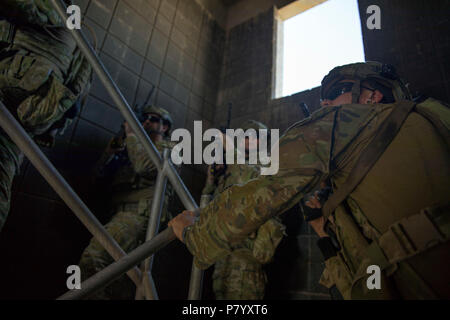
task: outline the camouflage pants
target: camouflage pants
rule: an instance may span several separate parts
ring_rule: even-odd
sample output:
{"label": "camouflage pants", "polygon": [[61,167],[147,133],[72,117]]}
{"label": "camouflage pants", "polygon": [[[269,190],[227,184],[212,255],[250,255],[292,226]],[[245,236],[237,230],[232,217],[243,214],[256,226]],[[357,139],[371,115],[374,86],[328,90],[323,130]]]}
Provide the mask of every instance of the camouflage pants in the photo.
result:
{"label": "camouflage pants", "polygon": [[[105,227],[108,232],[117,242],[124,251],[128,253],[144,242],[148,223],[148,214],[149,210],[139,210],[138,205],[133,205],[129,204],[121,207]],[[89,244],[82,254],[79,265],[81,269],[82,279],[83,281],[95,274],[114,262],[114,260],[94,237]],[[111,299],[118,300],[130,300],[135,298],[136,288],[134,284],[125,273],[108,286],[90,296],[89,299],[107,300]]]}
{"label": "camouflage pants", "polygon": [[[28,54],[24,51],[13,55],[7,54],[7,58],[0,60],[0,99],[12,114],[18,118],[26,130],[33,135],[42,133],[49,128],[52,124],[60,119],[73,103],[74,97],[70,90],[64,86],[54,73],[50,61]],[[4,131],[0,129],[0,232],[5,222],[10,208],[11,187],[13,178],[20,165],[22,154],[18,148],[9,138]],[[0,49],[0,55],[6,54]]]}
{"label": "camouflage pants", "polygon": [[4,131],[0,128],[0,233],[5,223],[8,215],[10,206],[11,190],[12,182],[20,164],[22,156],[21,152],[15,144],[9,139]]}
{"label": "camouflage pants", "polygon": [[254,258],[249,250],[245,249],[235,251],[224,259],[219,261],[215,264],[213,278],[213,289],[217,300],[260,300],[264,298],[265,288],[267,280],[266,275],[263,269],[263,265]]}

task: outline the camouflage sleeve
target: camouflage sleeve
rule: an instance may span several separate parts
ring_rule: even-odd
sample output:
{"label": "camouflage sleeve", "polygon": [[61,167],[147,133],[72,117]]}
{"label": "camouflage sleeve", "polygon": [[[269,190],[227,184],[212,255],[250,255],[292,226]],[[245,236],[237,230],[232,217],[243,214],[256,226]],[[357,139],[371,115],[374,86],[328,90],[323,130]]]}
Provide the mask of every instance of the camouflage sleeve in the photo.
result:
{"label": "camouflage sleeve", "polygon": [[74,54],[67,78],[65,82],[66,86],[78,97],[80,95],[86,95],[89,89],[92,78],[92,68],[90,64],[81,52],[78,46]]}
{"label": "camouflage sleeve", "polygon": [[217,186],[213,183],[207,182],[204,187],[202,191],[202,195],[209,195],[213,194]]}
{"label": "camouflage sleeve", "polygon": [[227,189],[218,196],[206,207],[202,210],[199,220],[185,233],[185,242],[187,247],[196,258],[198,267],[203,268],[212,264],[230,253],[232,245],[241,242],[273,216],[278,215],[292,207],[302,198],[303,194],[310,192],[324,177],[328,171],[335,112],[323,113],[320,123],[313,121],[293,127],[279,140],[279,171],[277,175],[271,176],[264,176],[251,180],[246,185],[235,185]]}
{"label": "camouflage sleeve", "polygon": [[156,168],[143,146],[136,136],[132,135],[127,137],[125,141],[126,143],[129,158],[131,162],[136,173],[144,176],[149,174],[155,170]]}
{"label": "camouflage sleeve", "polygon": [[2,0],[0,3],[0,11],[2,15],[15,20],[19,20],[19,22],[33,24],[41,26],[47,26],[49,25],[63,27],[65,24],[62,19],[57,14],[49,0]]}
{"label": "camouflage sleeve", "polygon": [[265,264],[269,263],[272,259],[275,253],[276,249],[285,235],[286,235],[285,231],[286,227],[279,221],[278,217],[274,217],[276,218],[271,219],[266,222],[258,229],[256,237],[254,241],[252,251],[253,255],[260,263]]}

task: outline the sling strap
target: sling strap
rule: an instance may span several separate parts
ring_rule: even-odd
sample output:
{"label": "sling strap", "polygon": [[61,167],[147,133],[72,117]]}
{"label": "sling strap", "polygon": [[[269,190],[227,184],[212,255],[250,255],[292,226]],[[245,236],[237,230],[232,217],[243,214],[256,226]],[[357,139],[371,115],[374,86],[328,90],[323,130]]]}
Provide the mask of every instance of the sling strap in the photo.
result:
{"label": "sling strap", "polygon": [[[423,117],[429,121],[434,127],[443,139],[450,151],[450,132],[448,126],[444,125],[443,121],[436,114],[432,112],[427,108],[423,107],[419,104],[415,110],[418,113]],[[446,107],[450,107],[444,103],[440,103]]]}

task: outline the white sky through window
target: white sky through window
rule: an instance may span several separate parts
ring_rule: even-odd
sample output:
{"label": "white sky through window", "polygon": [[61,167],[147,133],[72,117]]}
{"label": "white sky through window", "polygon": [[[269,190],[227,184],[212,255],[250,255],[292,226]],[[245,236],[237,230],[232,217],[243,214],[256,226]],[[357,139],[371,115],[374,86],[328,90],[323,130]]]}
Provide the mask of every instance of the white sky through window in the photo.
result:
{"label": "white sky through window", "polygon": [[360,18],[357,0],[329,0],[298,15],[284,21],[283,80],[282,97],[319,86],[322,79],[330,70],[336,66],[356,62],[365,61]]}

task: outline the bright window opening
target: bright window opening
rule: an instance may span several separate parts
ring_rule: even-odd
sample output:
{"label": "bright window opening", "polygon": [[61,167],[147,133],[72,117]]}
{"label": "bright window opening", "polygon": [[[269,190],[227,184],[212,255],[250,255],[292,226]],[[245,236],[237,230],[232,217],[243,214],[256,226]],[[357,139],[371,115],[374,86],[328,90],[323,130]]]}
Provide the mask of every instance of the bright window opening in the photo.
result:
{"label": "bright window opening", "polygon": [[328,0],[316,6],[282,22],[279,26],[278,41],[278,46],[282,46],[282,50],[277,49],[277,70],[275,86],[275,98],[286,96],[319,86],[323,77],[335,66],[356,62],[365,62],[360,19],[357,0]]}

